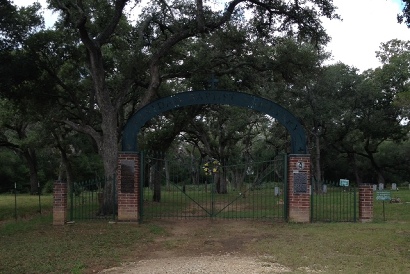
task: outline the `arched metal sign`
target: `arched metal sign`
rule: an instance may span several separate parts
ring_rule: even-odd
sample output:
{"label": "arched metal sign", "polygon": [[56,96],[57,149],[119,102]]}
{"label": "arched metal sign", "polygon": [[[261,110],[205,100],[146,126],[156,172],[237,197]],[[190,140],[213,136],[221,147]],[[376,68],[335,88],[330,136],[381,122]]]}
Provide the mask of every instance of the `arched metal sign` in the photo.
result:
{"label": "arched metal sign", "polygon": [[140,130],[150,119],[166,111],[186,106],[211,104],[226,105],[244,107],[264,113],[274,118],[286,128],[291,137],[291,154],[307,154],[306,143],[306,136],[303,128],[297,118],[286,109],[279,105],[267,99],[246,93],[231,91],[215,90],[211,91],[207,91],[192,91],[180,93],[159,99],[145,106],[133,114],[124,127],[122,141],[122,149],[124,152],[129,151],[138,151],[138,142],[137,137]]}

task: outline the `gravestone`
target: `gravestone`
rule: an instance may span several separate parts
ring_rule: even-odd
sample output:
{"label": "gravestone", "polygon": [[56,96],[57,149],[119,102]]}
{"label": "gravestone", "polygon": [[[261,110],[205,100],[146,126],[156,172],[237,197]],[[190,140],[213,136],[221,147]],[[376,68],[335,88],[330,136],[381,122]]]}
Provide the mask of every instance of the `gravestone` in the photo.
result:
{"label": "gravestone", "polygon": [[384,184],[383,183],[379,183],[379,190],[383,190],[384,188]]}
{"label": "gravestone", "polygon": [[375,184],[373,184],[373,191],[377,191],[377,185]]}
{"label": "gravestone", "polygon": [[391,190],[397,190],[397,184],[396,183],[392,183]]}
{"label": "gravestone", "polygon": [[275,196],[279,196],[280,194],[280,188],[279,187],[275,187],[274,190],[274,194]]}
{"label": "gravestone", "polygon": [[327,185],[324,184],[322,187],[322,189],[323,193],[327,193]]}

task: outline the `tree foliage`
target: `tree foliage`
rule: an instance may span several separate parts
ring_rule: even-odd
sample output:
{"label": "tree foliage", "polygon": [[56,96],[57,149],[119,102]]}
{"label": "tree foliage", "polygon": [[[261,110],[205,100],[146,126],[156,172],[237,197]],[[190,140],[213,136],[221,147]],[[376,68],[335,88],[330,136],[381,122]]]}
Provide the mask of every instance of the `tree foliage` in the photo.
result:
{"label": "tree foliage", "polygon": [[[224,7],[204,1],[153,1],[144,6],[139,0],[92,1],[50,0],[48,6],[60,16],[52,28],[44,29],[38,3],[19,9],[10,1],[0,0],[0,96],[10,108],[4,108],[5,115],[20,117],[14,120],[2,119],[10,125],[14,123],[14,134],[18,121],[27,123],[25,141],[11,142],[11,129],[4,126],[0,129],[2,136],[0,140],[20,147],[24,145],[37,151],[39,166],[43,169],[45,155],[56,157],[62,168],[50,167],[58,178],[68,177],[75,172],[81,179],[99,171],[102,165],[106,175],[111,175],[117,167],[117,156],[122,128],[130,115],[153,100],[179,92],[211,88],[210,78],[218,79],[217,88],[249,92],[275,101],[289,109],[302,120],[308,135],[310,151],[314,160],[314,173],[316,177],[335,176],[329,169],[334,169],[334,158],[346,172],[357,173],[356,180],[372,177],[375,171],[387,176],[395,171],[380,157],[390,151],[385,148],[395,145],[406,147],[408,129],[404,123],[409,116],[409,42],[394,40],[382,44],[378,56],[383,63],[382,67],[359,74],[357,70],[342,64],[323,66],[328,55],[322,47],[329,39],[321,25],[321,17],[338,18],[331,0],[292,1],[248,0],[235,0],[226,2]],[[242,159],[244,151],[252,151],[252,155],[267,153],[266,146],[278,152],[286,149],[286,132],[272,120],[243,111],[223,107],[198,106],[168,112],[150,121],[140,136],[145,147],[157,150],[174,149],[177,142],[190,142],[200,152],[219,159]],[[103,211],[110,211],[113,196],[108,186]],[[103,161],[93,165],[97,152]],[[48,146],[48,153],[37,149]],[[81,165],[84,175],[76,172]],[[45,140],[37,140],[39,136],[46,136]],[[239,117],[232,121],[229,116]]]}

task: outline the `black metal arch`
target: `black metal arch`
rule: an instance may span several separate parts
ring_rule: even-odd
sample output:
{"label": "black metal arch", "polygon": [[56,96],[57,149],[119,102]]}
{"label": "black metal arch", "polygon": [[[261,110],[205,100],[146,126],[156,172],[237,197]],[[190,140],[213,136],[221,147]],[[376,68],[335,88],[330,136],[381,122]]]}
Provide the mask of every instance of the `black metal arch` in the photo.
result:
{"label": "black metal arch", "polygon": [[134,152],[138,150],[138,142],[137,137],[140,130],[150,119],[164,112],[169,110],[192,105],[214,104],[235,106],[244,107],[264,113],[274,118],[282,124],[287,130],[291,136],[291,154],[307,154],[306,141],[306,136],[302,126],[296,117],[286,109],[279,105],[267,99],[253,95],[240,92],[217,90],[212,91],[191,91],[180,93],[159,99],[145,106],[133,114],[124,127],[122,141],[122,149],[125,153],[127,151]]}

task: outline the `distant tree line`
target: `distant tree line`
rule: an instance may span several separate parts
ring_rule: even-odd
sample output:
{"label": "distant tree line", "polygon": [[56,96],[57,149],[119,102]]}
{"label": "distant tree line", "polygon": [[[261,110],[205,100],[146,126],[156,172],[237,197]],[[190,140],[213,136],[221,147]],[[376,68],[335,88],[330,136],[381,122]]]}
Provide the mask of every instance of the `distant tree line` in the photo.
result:
{"label": "distant tree line", "polygon": [[[410,41],[393,40],[382,44],[377,55],[383,66],[363,72],[341,63],[326,66],[329,54],[323,49],[329,39],[319,20],[324,16],[335,20],[339,18],[331,1],[228,1],[225,7],[211,6],[202,1],[159,1],[145,7],[140,6],[139,1],[49,1],[49,7],[59,15],[54,27],[45,28],[39,3],[20,8],[8,0],[0,1],[0,191],[9,191],[16,182],[33,195],[38,192],[37,183],[44,185],[54,180],[79,181],[102,175],[110,176],[115,172],[123,125],[133,113],[153,100],[176,93],[191,90],[216,89],[235,90],[255,94],[281,104],[300,118],[308,137],[308,148],[312,158],[312,174],[316,180],[347,178],[356,183],[402,183],[410,181],[410,166],[409,115]],[[141,148],[188,156],[209,157],[223,163],[273,157],[278,154],[289,152],[289,137],[285,129],[273,119],[252,111],[230,107],[205,105],[188,107],[164,113],[149,122],[139,136]],[[109,186],[104,196],[107,213],[113,206]]]}

